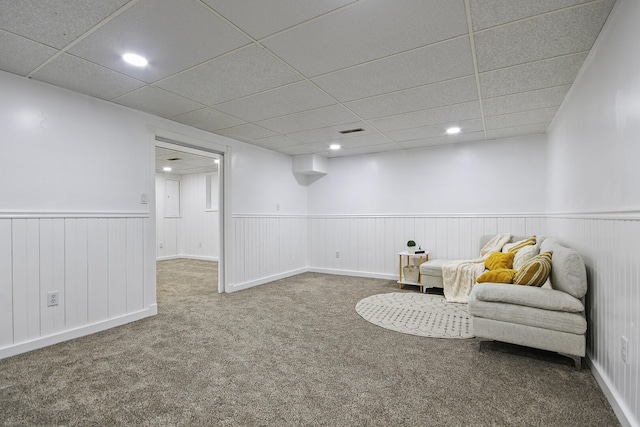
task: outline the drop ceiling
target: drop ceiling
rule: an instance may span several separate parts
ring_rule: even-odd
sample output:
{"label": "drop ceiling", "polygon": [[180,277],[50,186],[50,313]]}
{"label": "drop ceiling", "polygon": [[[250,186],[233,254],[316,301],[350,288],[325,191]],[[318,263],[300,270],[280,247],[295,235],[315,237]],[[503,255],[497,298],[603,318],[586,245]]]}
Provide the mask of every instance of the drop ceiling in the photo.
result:
{"label": "drop ceiling", "polygon": [[[611,10],[616,0],[321,0],[109,0],[0,0],[0,69],[86,94],[205,130],[290,155],[315,154],[331,157],[408,149],[545,132],[568,91]],[[143,55],[150,61],[146,68],[135,68],[123,62],[120,56],[128,51]],[[457,135],[445,135],[446,128],[458,125],[463,131]],[[338,142],[343,148],[332,152],[328,145]],[[362,128],[361,132],[343,134],[339,131]]]}

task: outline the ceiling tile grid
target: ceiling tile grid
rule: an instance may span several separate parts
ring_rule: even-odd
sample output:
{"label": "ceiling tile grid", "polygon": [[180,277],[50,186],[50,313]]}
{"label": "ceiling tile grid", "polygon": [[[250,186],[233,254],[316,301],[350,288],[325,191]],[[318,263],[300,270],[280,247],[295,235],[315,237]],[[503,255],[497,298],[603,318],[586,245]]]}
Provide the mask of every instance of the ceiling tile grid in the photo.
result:
{"label": "ceiling tile grid", "polygon": [[[417,148],[540,133],[544,133],[571,86],[616,0],[399,0],[268,0],[239,2],[227,0],[23,0],[19,2],[0,0],[0,70],[42,81],[289,155],[312,154],[334,157]],[[125,63],[120,56],[127,51],[145,55],[150,63],[142,69]],[[451,125],[463,129],[459,135],[445,135]],[[342,144],[341,150],[328,150],[330,143]],[[339,133],[351,129],[363,129],[353,133]]]}

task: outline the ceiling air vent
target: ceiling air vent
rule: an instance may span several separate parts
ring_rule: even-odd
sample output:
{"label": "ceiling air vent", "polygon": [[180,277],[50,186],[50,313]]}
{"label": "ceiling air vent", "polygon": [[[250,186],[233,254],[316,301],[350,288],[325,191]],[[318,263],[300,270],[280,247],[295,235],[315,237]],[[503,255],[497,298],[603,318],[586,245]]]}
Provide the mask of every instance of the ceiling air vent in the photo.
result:
{"label": "ceiling air vent", "polygon": [[339,131],[339,133],[344,134],[348,134],[357,132],[361,132],[365,130],[362,128],[357,128],[355,129],[351,129],[347,130]]}

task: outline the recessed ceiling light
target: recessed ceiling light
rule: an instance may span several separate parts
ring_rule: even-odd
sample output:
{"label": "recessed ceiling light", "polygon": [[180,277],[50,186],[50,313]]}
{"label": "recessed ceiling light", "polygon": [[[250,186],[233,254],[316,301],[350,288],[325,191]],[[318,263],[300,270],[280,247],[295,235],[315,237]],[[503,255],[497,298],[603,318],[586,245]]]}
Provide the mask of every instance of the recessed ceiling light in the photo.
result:
{"label": "recessed ceiling light", "polygon": [[166,167],[163,167],[163,171],[168,172],[172,171],[172,168],[168,166],[164,166]]}
{"label": "recessed ceiling light", "polygon": [[452,135],[457,134],[461,132],[461,128],[459,127],[451,127],[446,130],[446,132],[447,134]]}
{"label": "recessed ceiling light", "polygon": [[126,62],[130,64],[135,66],[142,67],[146,66],[148,63],[147,59],[139,55],[131,53],[127,53],[122,56],[122,57]]}
{"label": "recessed ceiling light", "polygon": [[338,144],[332,144],[328,147],[332,150],[338,150],[342,147]]}
{"label": "recessed ceiling light", "polygon": [[215,159],[214,162],[215,164],[219,164],[220,162],[220,160],[219,159]]}

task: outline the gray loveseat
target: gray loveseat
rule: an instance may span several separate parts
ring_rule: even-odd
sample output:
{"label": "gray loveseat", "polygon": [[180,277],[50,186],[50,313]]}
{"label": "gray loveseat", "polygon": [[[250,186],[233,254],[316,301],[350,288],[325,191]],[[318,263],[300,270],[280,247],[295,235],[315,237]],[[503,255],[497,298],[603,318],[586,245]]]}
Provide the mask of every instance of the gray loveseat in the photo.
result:
{"label": "gray loveseat", "polygon": [[[584,300],[587,290],[587,284],[585,266],[582,258],[576,251],[564,246],[557,240],[540,236],[537,243],[540,247],[540,253],[552,251],[550,280],[542,288],[509,284],[489,283],[477,283],[472,290],[468,303],[474,334],[480,339],[500,341],[557,352],[572,358],[578,370],[585,354],[587,322],[585,316]],[[420,265],[421,282],[425,288],[434,287],[443,288],[442,265],[450,261],[445,259],[433,259]],[[480,237],[480,249],[494,236],[489,235]],[[511,242],[522,240],[528,236],[512,236]]]}
{"label": "gray loveseat", "polygon": [[587,323],[585,316],[584,300],[587,290],[586,270],[582,257],[575,251],[562,245],[555,239],[548,238],[541,242],[540,253],[552,251],[550,282],[550,286],[534,287],[508,284],[480,283],[475,285],[469,298],[468,308],[472,323],[474,335],[478,338],[500,341],[557,352],[572,358],[578,370],[581,366],[581,358],[585,356]]}

